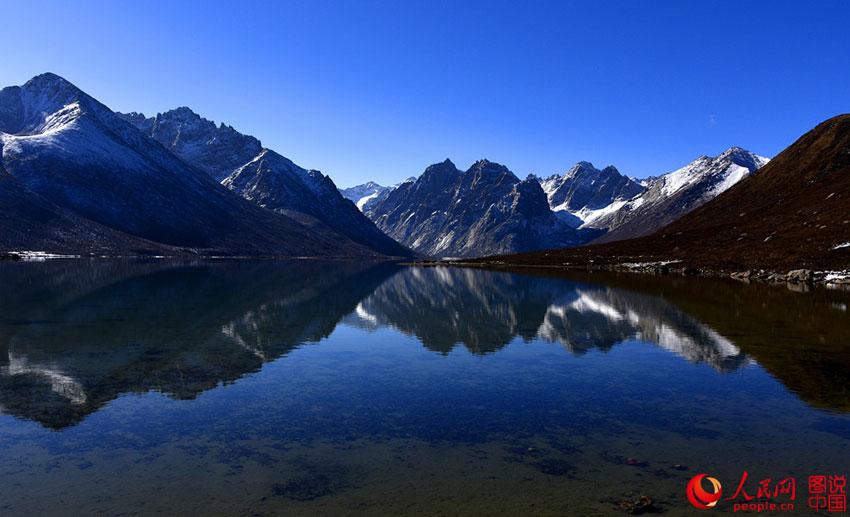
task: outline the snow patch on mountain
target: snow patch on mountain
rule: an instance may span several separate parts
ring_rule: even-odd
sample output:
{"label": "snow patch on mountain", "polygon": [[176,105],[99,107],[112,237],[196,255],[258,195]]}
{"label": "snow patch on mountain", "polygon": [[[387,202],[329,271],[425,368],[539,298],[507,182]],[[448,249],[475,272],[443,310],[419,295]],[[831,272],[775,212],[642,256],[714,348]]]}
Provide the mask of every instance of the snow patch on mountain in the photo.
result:
{"label": "snow patch on mountain", "polygon": [[372,200],[376,199],[380,192],[374,192],[361,198],[355,203],[358,209],[362,212],[367,204]]}
{"label": "snow patch on mountain", "polygon": [[362,213],[367,214],[379,203],[385,199],[394,190],[403,184],[414,182],[417,178],[411,177],[402,182],[389,186],[383,186],[373,181],[369,181],[363,184],[339,190],[343,197],[352,201]]}
{"label": "snow patch on mountain", "polygon": [[608,229],[607,234],[599,238],[600,242],[636,237],[652,233],[721,194],[767,163],[769,159],[755,154],[738,147],[733,147],[714,157],[702,156],[681,168],[666,174],[649,178],[642,184],[643,191],[625,202],[615,203],[601,211],[585,215],[582,228]]}

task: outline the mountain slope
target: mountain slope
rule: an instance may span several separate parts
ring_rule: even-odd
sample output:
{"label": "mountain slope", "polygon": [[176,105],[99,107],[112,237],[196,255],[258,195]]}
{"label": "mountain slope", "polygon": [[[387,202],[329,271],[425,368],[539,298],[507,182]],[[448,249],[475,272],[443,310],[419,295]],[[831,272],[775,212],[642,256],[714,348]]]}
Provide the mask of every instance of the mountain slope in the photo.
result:
{"label": "mountain slope", "polygon": [[554,214],[549,208],[545,194],[536,179],[531,177],[521,182],[507,167],[485,160],[478,161],[466,172],[460,172],[450,160],[430,166],[416,181],[403,183],[372,209],[370,215],[379,227],[392,237],[421,253],[433,256],[471,256],[573,245],[581,242],[582,235]]}
{"label": "mountain slope", "polygon": [[342,196],[330,178],[317,171],[303,169],[290,160],[263,146],[259,140],[249,135],[244,135],[223,123],[218,126],[184,106],[149,118],[139,113],[132,113],[121,116],[171,151],[185,162],[200,169],[232,191],[264,208],[287,215],[312,227],[327,227],[378,253],[396,256],[409,256],[411,252],[382,233],[357,207]]}
{"label": "mountain slope", "polygon": [[610,229],[607,233],[598,238],[595,242],[607,242],[648,235],[672,222],[727,190],[742,179],[766,164],[769,160],[738,147],[732,147],[714,158],[703,156],[682,168],[667,174],[647,180],[645,190],[624,203],[617,209],[586,223],[585,226]]}
{"label": "mountain slope", "polygon": [[13,177],[0,164],[0,251],[42,251],[52,253],[107,253],[111,250],[117,248],[125,250],[129,253],[138,253],[143,254],[168,252],[167,247],[129,236],[76,216],[32,192]]}
{"label": "mountain slope", "polygon": [[181,161],[156,142],[119,117],[108,108],[55,74],[42,74],[22,86],[0,89],[0,137],[3,147],[3,162],[7,170],[28,189],[79,216],[121,232],[155,242],[208,254],[363,255],[371,253],[342,236],[326,228],[308,228],[292,219],[263,210],[228,191],[205,174]]}
{"label": "mountain slope", "polygon": [[804,135],[767,164],[756,174],[749,175],[722,194],[652,235],[639,238],[578,248],[500,257],[498,261],[509,264],[565,265],[609,264],[658,260],[679,260],[680,266],[730,270],[742,270],[759,268],[785,270],[799,268],[824,269],[841,269],[850,267],[850,113],[826,120]]}

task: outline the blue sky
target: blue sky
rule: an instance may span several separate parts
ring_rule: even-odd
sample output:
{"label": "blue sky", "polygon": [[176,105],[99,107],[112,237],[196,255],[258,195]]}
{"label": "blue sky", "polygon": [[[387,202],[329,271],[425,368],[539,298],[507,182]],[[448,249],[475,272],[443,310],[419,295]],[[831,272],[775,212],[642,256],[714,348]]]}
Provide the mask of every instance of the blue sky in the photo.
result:
{"label": "blue sky", "polygon": [[850,3],[842,1],[794,2],[572,2],[432,1],[174,2],[30,2],[1,0],[0,85],[20,84],[44,70],[62,75],[114,109],[152,114],[185,104],[216,122],[225,121],[306,167],[323,170],[343,187],[371,179],[388,184],[419,173],[428,165],[449,157],[463,169],[482,156],[509,166],[519,176],[562,172],[581,159],[601,166],[613,164],[626,174],[642,177],[672,170],[703,154],[716,154],[734,144],[772,157],[821,120],[850,110]]}

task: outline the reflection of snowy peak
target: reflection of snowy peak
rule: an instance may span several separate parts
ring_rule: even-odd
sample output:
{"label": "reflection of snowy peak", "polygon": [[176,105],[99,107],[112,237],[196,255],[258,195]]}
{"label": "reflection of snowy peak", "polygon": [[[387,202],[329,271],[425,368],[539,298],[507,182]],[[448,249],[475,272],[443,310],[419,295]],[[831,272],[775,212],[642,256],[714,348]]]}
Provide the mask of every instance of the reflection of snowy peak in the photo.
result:
{"label": "reflection of snowy peak", "polygon": [[30,376],[45,382],[53,393],[66,400],[72,405],[81,405],[86,403],[87,398],[84,387],[72,377],[62,372],[60,367],[50,361],[31,363],[25,355],[17,355],[13,350],[9,350],[7,361],[4,366],[0,360],[0,378],[5,377],[13,378],[17,377],[22,378]]}
{"label": "reflection of snowy peak", "polygon": [[593,316],[601,318],[613,334],[618,334],[621,340],[634,339],[652,343],[692,362],[706,363],[718,370],[726,371],[735,369],[747,363],[747,359],[735,345],[712,329],[698,322],[678,309],[659,298],[613,289],[592,289],[578,288],[578,297],[566,303],[555,303],[549,307],[540,334],[542,338],[561,343],[574,352],[583,350],[582,343],[576,344],[574,328],[576,320],[588,319]]}
{"label": "reflection of snowy peak", "polygon": [[722,371],[732,370],[746,364],[746,357],[729,341],[660,298],[623,290],[489,272],[438,267],[407,269],[393,276],[360,303],[345,322],[370,330],[386,325],[414,335],[429,349],[446,353],[461,343],[474,353],[488,353],[502,348],[518,336],[525,340],[537,338],[561,344],[575,355],[595,349],[608,350],[625,341],[638,340],[654,344],[693,362],[702,362]]}
{"label": "reflection of snowy peak", "polygon": [[[0,268],[0,284],[15,292],[26,292],[22,287],[47,295],[38,303],[20,303],[20,298],[0,297],[0,313],[24,321],[63,321],[64,325],[16,325],[0,333],[0,412],[34,420],[56,430],[76,423],[123,393],[159,392],[177,399],[193,399],[202,392],[244,376],[306,344],[319,342],[332,333],[342,318],[353,311],[358,303],[396,270],[392,265],[342,261],[333,263],[317,261],[279,262],[233,261],[228,264],[203,263],[196,265],[163,261],[116,261],[97,265],[69,265],[56,261],[45,264],[8,264]],[[156,303],[141,303],[132,311],[121,310],[129,300],[152,300]],[[115,313],[123,313],[127,317],[115,318]],[[191,324],[184,324],[191,313]]]}

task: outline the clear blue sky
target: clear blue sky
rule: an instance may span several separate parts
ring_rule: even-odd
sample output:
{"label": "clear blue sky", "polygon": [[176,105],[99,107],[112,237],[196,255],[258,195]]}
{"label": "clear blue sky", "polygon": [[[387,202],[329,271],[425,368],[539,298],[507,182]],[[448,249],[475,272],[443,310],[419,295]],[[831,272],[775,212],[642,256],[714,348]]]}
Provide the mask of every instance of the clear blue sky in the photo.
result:
{"label": "clear blue sky", "polygon": [[20,84],[44,70],[62,75],[114,109],[152,114],[182,105],[250,134],[303,166],[322,170],[343,187],[371,179],[387,184],[421,172],[428,164],[450,157],[463,169],[482,156],[505,164],[519,175],[560,173],[579,160],[615,165],[624,173],[640,177],[672,170],[703,154],[715,154],[734,144],[771,157],[820,121],[850,109],[850,1],[641,2],[443,1],[438,0],[258,2],[169,1],[43,2],[0,0],[0,85]]}

